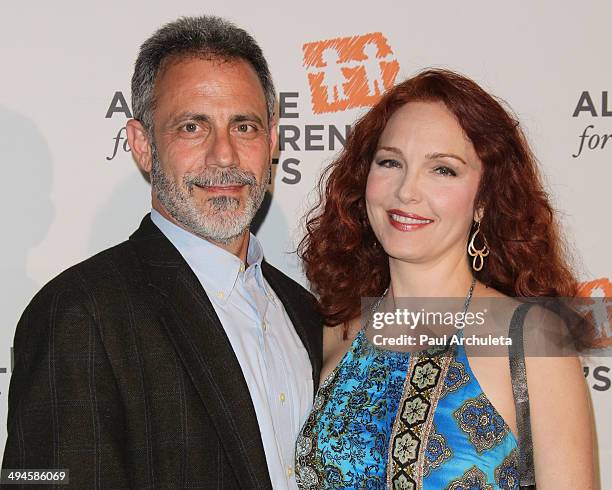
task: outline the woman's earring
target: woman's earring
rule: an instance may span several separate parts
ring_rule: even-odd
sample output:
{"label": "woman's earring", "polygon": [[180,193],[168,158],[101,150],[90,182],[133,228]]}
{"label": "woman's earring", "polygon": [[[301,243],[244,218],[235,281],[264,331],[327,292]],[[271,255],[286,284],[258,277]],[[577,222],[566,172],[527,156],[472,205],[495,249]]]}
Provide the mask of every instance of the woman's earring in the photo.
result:
{"label": "woman's earring", "polygon": [[483,269],[484,263],[484,258],[489,255],[489,249],[485,239],[483,235],[483,247],[480,249],[476,249],[474,245],[475,239],[477,235],[480,231],[480,222],[477,222],[477,227],[472,236],[468,246],[468,254],[473,257],[472,264],[473,270],[478,272]]}

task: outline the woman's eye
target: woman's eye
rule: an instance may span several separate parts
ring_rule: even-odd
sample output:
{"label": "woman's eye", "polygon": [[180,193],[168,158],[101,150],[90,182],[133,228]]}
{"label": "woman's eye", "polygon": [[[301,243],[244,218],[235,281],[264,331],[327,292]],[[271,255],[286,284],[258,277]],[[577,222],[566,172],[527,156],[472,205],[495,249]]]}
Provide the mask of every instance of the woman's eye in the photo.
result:
{"label": "woman's eye", "polygon": [[385,159],[377,162],[378,165],[384,167],[388,168],[397,167],[401,167],[400,163],[396,160],[390,159]]}
{"label": "woman's eye", "polygon": [[439,174],[445,176],[457,176],[456,172],[452,169],[448,167],[444,166],[439,166],[441,167],[437,167],[434,171]]}

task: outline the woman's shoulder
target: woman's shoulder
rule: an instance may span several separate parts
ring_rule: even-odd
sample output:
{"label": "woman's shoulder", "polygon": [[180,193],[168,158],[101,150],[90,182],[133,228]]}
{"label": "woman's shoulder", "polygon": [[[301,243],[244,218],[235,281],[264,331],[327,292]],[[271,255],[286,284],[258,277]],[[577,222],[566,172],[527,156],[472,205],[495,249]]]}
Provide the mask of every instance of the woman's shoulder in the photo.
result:
{"label": "woman's shoulder", "polygon": [[513,338],[514,342],[522,340],[530,407],[530,423],[532,429],[536,471],[539,483],[557,484],[562,481],[577,481],[581,488],[589,488],[593,470],[592,443],[592,416],[587,385],[584,378],[581,361],[575,347],[570,325],[573,319],[571,309],[565,308],[562,301],[543,298],[511,298],[493,290],[489,292],[489,297],[502,302],[505,320],[510,323],[514,317],[514,331],[522,334]]}

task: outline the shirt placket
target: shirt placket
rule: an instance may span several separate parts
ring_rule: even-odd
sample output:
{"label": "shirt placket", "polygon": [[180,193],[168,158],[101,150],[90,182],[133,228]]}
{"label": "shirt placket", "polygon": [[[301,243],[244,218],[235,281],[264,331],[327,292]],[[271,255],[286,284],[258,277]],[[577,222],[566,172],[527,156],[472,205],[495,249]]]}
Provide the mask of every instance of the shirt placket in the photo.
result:
{"label": "shirt placket", "polygon": [[258,315],[261,319],[264,359],[269,380],[267,394],[269,405],[272,411],[272,418],[275,436],[280,457],[285,468],[287,479],[291,481],[294,477],[293,460],[293,424],[294,416],[292,408],[293,402],[289,382],[289,375],[282,345],[279,339],[280,332],[274,330],[277,312],[270,294],[253,271],[249,270],[245,278],[245,288],[255,304]]}

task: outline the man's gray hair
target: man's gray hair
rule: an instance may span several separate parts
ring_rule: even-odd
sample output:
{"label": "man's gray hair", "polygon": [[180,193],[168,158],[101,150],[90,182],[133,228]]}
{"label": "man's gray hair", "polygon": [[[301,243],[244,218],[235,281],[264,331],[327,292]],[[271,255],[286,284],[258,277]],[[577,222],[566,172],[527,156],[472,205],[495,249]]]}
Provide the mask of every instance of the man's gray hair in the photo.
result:
{"label": "man's gray hair", "polygon": [[275,90],[268,66],[261,49],[250,34],[228,21],[215,16],[202,16],[200,17],[183,17],[162,27],[142,44],[131,81],[133,117],[141,122],[147,131],[152,135],[153,123],[153,114],[155,106],[154,89],[157,76],[164,62],[172,58],[189,57],[193,56],[228,61],[242,59],[249,63],[255,71],[261,83],[267,104],[268,120],[273,117],[275,102]]}

